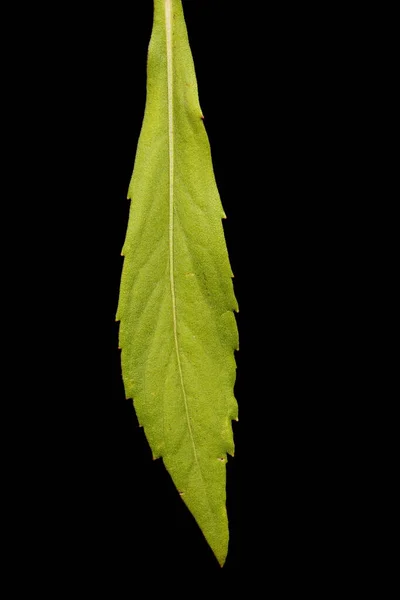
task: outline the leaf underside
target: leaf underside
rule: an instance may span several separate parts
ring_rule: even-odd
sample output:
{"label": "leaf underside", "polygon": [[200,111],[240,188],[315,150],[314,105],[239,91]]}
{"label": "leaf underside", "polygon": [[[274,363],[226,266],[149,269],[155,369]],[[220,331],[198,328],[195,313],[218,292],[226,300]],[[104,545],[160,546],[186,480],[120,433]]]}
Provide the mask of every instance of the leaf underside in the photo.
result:
{"label": "leaf underside", "polygon": [[225,243],[221,219],[225,217],[215,182],[208,140],[199,103],[195,72],[185,24],[181,0],[155,0],[153,28],[148,52],[146,109],[128,194],[131,201],[129,221],[122,253],[124,257],[117,317],[120,322],[119,338],[124,386],[127,398],[133,398],[135,410],[155,458],[161,457],[181,496],[193,515],[221,565],[226,559],[229,538],[226,505],[226,453],[233,455],[234,447],[231,419],[238,418],[238,407],[233,393],[236,371],[234,352],[238,347],[238,333],[233,311],[238,309],[232,285],[232,275]]}

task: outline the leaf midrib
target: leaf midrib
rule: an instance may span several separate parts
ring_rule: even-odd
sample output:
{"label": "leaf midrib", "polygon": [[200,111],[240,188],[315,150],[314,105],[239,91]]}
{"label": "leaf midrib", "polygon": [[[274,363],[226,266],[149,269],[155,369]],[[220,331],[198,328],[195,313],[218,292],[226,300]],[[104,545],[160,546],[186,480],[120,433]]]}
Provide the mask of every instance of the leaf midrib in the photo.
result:
{"label": "leaf midrib", "polygon": [[189,415],[188,401],[184,383],[177,330],[177,319],[174,268],[174,136],[173,73],[173,55],[172,32],[172,0],[165,0],[166,52],[167,50],[167,79],[168,101],[168,132],[169,154],[169,248],[170,284],[172,303],[173,329],[176,355],[180,381],[184,402],[186,417],[190,439],[192,444],[195,461],[202,476]]}

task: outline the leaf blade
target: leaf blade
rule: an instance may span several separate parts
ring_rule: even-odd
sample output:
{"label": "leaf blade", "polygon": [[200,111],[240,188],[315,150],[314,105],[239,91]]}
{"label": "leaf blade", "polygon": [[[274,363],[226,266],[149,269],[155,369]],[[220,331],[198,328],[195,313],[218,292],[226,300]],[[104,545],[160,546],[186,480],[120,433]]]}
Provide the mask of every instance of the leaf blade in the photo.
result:
{"label": "leaf blade", "polygon": [[238,346],[238,335],[233,311],[238,309],[233,289],[231,272],[221,221],[224,214],[215,181],[209,144],[198,99],[197,83],[180,0],[155,0],[153,32],[149,46],[146,109],[128,195],[132,199],[128,227],[123,249],[124,260],[117,317],[120,322],[120,341],[123,378],[127,397],[133,397],[136,412],[155,457],[161,456],[175,484],[221,564],[225,561],[229,537],[226,511],[225,472],[226,453],[234,450],[231,419],[237,418],[237,404],[233,394],[236,367],[233,352]]}

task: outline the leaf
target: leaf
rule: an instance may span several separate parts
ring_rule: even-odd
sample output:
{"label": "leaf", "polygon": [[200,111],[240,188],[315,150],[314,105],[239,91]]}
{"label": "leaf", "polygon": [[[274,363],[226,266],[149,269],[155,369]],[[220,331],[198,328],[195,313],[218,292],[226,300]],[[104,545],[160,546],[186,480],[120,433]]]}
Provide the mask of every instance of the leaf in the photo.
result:
{"label": "leaf", "polygon": [[147,95],[145,114],[128,195],[132,199],[127,231],[122,253],[124,260],[117,317],[120,321],[119,340],[124,384],[127,398],[133,398],[135,409],[155,458],[161,457],[182,498],[192,513],[221,565],[225,562],[228,545],[228,525],[226,509],[226,453],[233,455],[234,447],[231,419],[237,419],[238,408],[233,393],[236,371],[234,352],[238,347],[238,334],[233,310],[238,310],[221,220],[224,215],[214,177],[209,144],[199,103],[194,66],[188,40],[181,0],[155,0],[153,29],[148,52]]}

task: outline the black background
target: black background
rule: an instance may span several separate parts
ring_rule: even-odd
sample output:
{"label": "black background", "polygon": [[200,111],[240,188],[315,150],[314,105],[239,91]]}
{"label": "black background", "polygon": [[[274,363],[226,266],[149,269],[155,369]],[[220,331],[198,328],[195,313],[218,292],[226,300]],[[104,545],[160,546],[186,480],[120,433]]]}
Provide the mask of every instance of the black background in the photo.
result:
{"label": "black background", "polygon": [[[37,552],[38,540],[46,540],[42,566],[34,575],[45,578],[48,570],[59,573],[58,585],[98,592],[117,598],[130,597],[145,587],[147,594],[161,584],[182,593],[212,579],[235,588],[241,582],[263,580],[266,588],[319,590],[336,582],[349,568],[353,536],[351,527],[342,539],[343,515],[352,511],[344,484],[337,485],[346,430],[336,433],[335,424],[345,416],[343,375],[349,367],[342,353],[342,307],[348,301],[346,281],[338,284],[338,261],[346,232],[335,228],[339,213],[343,215],[343,174],[346,170],[341,132],[345,86],[335,85],[340,42],[330,29],[331,10],[315,16],[315,9],[267,5],[205,0],[184,0],[184,9],[216,178],[227,219],[224,226],[240,311],[237,317],[240,339],[235,392],[239,405],[239,423],[233,423],[236,453],[227,463],[227,489],[231,539],[226,566],[221,570],[160,461],[154,461],[130,401],[125,399],[121,375],[116,312],[129,204],[126,197],[145,105],[146,59],[152,24],[152,2],[145,0],[126,6],[105,5],[88,14],[68,6],[54,21],[49,43],[43,43],[43,55],[48,93],[42,103],[51,125],[42,170],[52,189],[51,237],[42,256],[51,293],[42,317],[49,324],[45,365],[52,397],[43,406],[48,426],[39,461],[44,467],[40,475],[35,471],[29,491],[34,532],[30,547]],[[54,67],[50,53],[55,44],[61,49]],[[347,345],[353,344],[348,330]]]}
{"label": "black background", "polygon": [[[114,92],[108,108],[113,117],[106,119],[110,127],[106,166],[109,188],[101,192],[110,217],[107,234],[112,240],[109,256],[112,266],[110,304],[109,309],[112,392],[105,405],[109,450],[104,485],[107,498],[102,525],[106,533],[104,550],[121,579],[132,582],[151,566],[154,572],[165,569],[173,580],[185,571],[201,578],[210,575],[228,579],[265,568],[266,575],[287,585],[296,577],[311,578],[321,560],[319,545],[326,546],[333,516],[322,509],[328,492],[321,483],[326,465],[318,450],[327,423],[320,407],[322,396],[329,397],[331,381],[321,385],[324,362],[320,347],[324,331],[317,325],[326,290],[321,284],[324,259],[315,255],[316,240],[325,235],[324,215],[316,231],[313,225],[320,209],[321,160],[320,137],[327,133],[319,104],[324,91],[316,82],[323,64],[315,62],[314,50],[296,29],[296,14],[267,12],[263,16],[265,27],[258,26],[256,8],[193,0],[183,3],[198,80],[200,100],[211,145],[216,179],[228,219],[224,224],[240,311],[237,317],[240,334],[236,394],[240,409],[240,423],[233,423],[237,454],[227,464],[227,489],[231,539],[227,561],[222,573],[159,460],[154,464],[142,430],[138,428],[131,403],[124,400],[117,347],[117,327],[112,321],[115,312],[121,265],[120,251],[124,237],[129,206],[125,199],[145,103],[145,65],[152,13],[148,5],[131,18],[116,18],[115,28],[121,28],[110,44],[112,61],[107,70]],[[106,81],[103,92],[110,99]]]}

